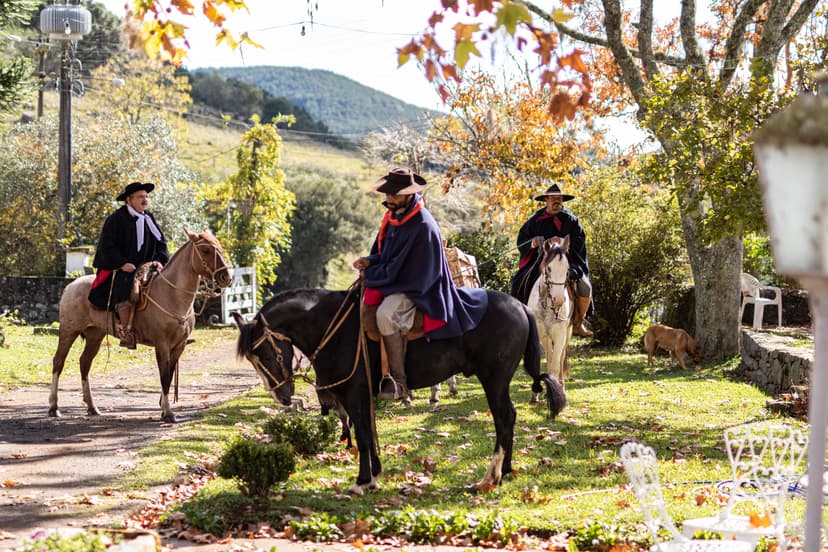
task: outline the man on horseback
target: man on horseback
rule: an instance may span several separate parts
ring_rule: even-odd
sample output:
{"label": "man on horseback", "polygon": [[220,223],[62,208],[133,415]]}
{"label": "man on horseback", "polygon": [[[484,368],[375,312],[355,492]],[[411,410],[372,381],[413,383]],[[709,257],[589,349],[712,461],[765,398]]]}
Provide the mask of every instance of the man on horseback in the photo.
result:
{"label": "man on horseback", "polygon": [[405,341],[403,335],[412,329],[417,308],[423,313],[423,328],[426,338],[441,339],[456,337],[477,327],[486,311],[488,299],[485,289],[457,288],[452,279],[437,223],[426,208],[421,193],[426,187],[425,179],[406,168],[395,168],[375,183],[375,191],[386,194],[384,205],[387,209],[369,256],[357,259],[352,265],[361,272],[365,289],[364,303],[377,306],[377,324],[386,350],[391,377],[383,377],[378,398],[384,400],[402,399],[408,401],[405,370]]}
{"label": "man on horseback", "polygon": [[536,201],[545,202],[547,206],[535,212],[521,228],[518,235],[517,242],[521,257],[519,267],[512,280],[511,294],[522,302],[526,303],[533,286],[539,275],[539,249],[547,238],[570,236],[570,243],[567,255],[569,263],[569,280],[574,283],[576,298],[575,318],[573,322],[573,333],[583,337],[588,337],[594,334],[584,326],[591,301],[592,288],[588,277],[589,269],[584,230],[577,217],[570,211],[563,207],[563,202],[574,199],[573,195],[562,193],[560,185],[553,183],[546,191],[533,197]]}
{"label": "man on horseback", "polygon": [[90,302],[96,307],[117,312],[119,320],[118,334],[121,346],[131,349],[136,349],[135,336],[131,328],[133,311],[130,295],[136,269],[142,264],[150,262],[157,268],[161,268],[170,258],[165,237],[151,213],[146,210],[149,202],[148,195],[156,187],[153,183],[131,182],[115,200],[126,202],[105,220],[92,265],[98,270],[89,295]]}

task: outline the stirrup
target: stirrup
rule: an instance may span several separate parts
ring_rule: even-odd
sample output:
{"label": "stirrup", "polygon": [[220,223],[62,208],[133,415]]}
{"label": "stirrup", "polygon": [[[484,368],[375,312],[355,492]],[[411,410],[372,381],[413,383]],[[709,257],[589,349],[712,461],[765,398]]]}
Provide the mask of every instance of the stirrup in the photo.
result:
{"label": "stirrup", "polygon": [[[401,398],[400,387],[396,381],[389,374],[383,376],[380,381],[378,394],[377,398],[381,400],[395,400]],[[383,387],[386,381],[390,381],[393,387],[393,391],[389,393],[388,391],[383,391]]]}
{"label": "stirrup", "polygon": [[122,347],[133,350],[137,348],[136,341],[134,333],[131,328],[125,327],[119,327],[117,331],[120,341],[119,345]]}

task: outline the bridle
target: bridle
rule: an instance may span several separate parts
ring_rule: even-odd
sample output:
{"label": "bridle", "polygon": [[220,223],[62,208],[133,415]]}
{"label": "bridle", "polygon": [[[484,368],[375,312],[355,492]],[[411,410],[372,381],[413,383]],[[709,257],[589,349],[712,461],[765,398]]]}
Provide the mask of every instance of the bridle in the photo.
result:
{"label": "bridle", "polygon": [[[566,294],[567,280],[565,276],[563,281],[559,282],[552,280],[550,275],[546,268],[548,264],[541,264],[541,270],[544,284],[548,292],[541,294],[540,302],[543,309],[552,311],[556,320],[562,320],[560,317],[560,310],[562,306],[549,305],[550,294],[549,291],[553,286],[561,286]],[[553,254],[564,257],[563,251],[560,250]]]}
{"label": "bridle", "polygon": [[[204,238],[199,238],[196,242],[190,241],[191,246],[190,264],[193,271],[199,278],[195,290],[186,289],[176,284],[164,275],[163,270],[157,272],[158,277],[165,283],[176,290],[193,296],[193,300],[197,296],[212,298],[220,296],[223,288],[216,282],[216,275],[223,271],[230,272],[219,246]],[[191,314],[195,314],[191,302],[189,309],[183,316],[172,313],[162,306],[148,294],[146,299],[167,315],[177,319],[182,323],[188,319]],[[205,244],[212,248],[213,266],[217,266],[219,257],[224,265],[216,269],[211,269],[198,247]],[[198,256],[201,266],[201,272],[196,262],[196,255]],[[206,306],[208,301],[203,301],[201,312]],[[204,290],[199,289],[203,284]]]}
{"label": "bridle", "polygon": [[[294,379],[294,373],[286,364],[279,344],[293,346],[293,340],[284,333],[271,329],[265,317],[260,311],[257,316],[255,322],[262,324],[262,334],[256,341],[252,343],[250,352],[246,356],[258,371],[268,376],[277,383],[266,388],[269,393],[277,390]],[[357,287],[355,282],[350,288],[324,333],[314,352],[307,358],[312,366],[319,353],[328,343],[340,328],[356,305],[352,302],[345,308],[352,291]],[[254,352],[265,343],[268,343],[275,354],[278,367],[283,379],[279,381]],[[317,391],[329,389],[340,385],[348,381],[355,374],[360,354],[360,347],[358,347],[354,365],[351,372],[344,378],[334,383],[322,386],[316,384],[309,377],[302,375],[302,379],[313,385]]]}

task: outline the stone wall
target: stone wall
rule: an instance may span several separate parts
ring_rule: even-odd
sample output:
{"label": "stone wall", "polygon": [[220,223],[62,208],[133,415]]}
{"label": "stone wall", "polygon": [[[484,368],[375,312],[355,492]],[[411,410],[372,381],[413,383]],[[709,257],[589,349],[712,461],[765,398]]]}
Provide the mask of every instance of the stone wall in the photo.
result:
{"label": "stone wall", "polygon": [[58,307],[61,295],[66,285],[71,282],[72,278],[52,277],[20,277],[0,276],[0,313],[10,313],[17,311],[15,318],[23,320],[29,325],[38,324],[46,324],[58,321]]}
{"label": "stone wall", "polygon": [[790,391],[792,386],[807,386],[809,373],[814,357],[813,348],[792,346],[793,338],[774,334],[743,329],[741,335],[741,362],[738,369],[740,374],[766,392],[777,394]]}

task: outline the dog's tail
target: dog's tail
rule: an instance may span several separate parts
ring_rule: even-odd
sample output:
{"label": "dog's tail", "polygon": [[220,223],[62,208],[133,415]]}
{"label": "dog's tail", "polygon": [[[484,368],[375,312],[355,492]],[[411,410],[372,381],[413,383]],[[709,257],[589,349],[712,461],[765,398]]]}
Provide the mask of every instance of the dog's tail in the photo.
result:
{"label": "dog's tail", "polygon": [[547,374],[541,374],[541,355],[542,351],[535,316],[527,307],[522,305],[527,318],[529,332],[524,353],[524,369],[533,379],[532,390],[535,394],[543,391],[543,383],[546,388],[546,396],[550,417],[554,419],[564,408],[567,403],[563,386],[561,382]]}

